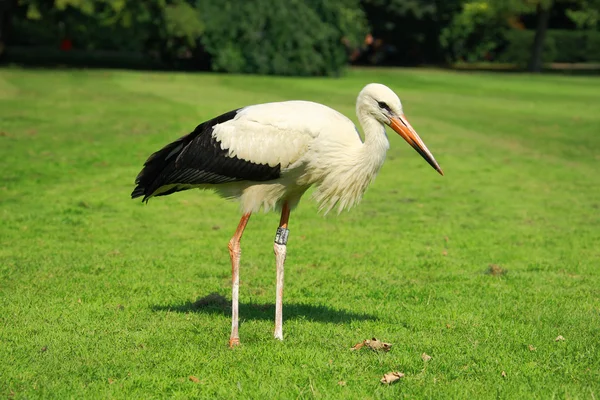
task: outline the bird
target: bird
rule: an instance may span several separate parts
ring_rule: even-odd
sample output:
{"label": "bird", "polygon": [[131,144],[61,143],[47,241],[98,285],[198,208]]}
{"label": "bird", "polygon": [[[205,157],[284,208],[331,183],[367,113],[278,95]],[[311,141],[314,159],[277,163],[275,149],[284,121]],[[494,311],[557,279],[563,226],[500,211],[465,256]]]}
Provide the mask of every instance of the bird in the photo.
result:
{"label": "bird", "polygon": [[136,178],[132,198],[142,197],[142,203],[152,198],[190,189],[212,189],[225,198],[238,199],[242,216],[228,246],[232,268],[232,324],[229,344],[232,348],[240,344],[239,331],[239,272],[241,253],[240,241],[251,215],[261,210],[280,212],[280,221],[275,234],[274,245],[276,269],[275,338],[283,341],[283,303],[284,271],[289,233],[289,213],[297,207],[302,196],[310,187],[314,186],[313,197],[324,215],[335,209],[338,213],[357,204],[383,164],[390,144],[384,127],[388,126],[405,140],[442,176],[443,172],[432,154],[404,115],[402,103],[394,91],[381,83],[369,83],[360,91],[356,100],[356,114],[363,131],[362,137],[352,121],[336,110],[315,102],[296,100],[258,104],[235,109],[200,124],[190,133],[176,140],[150,155]]}

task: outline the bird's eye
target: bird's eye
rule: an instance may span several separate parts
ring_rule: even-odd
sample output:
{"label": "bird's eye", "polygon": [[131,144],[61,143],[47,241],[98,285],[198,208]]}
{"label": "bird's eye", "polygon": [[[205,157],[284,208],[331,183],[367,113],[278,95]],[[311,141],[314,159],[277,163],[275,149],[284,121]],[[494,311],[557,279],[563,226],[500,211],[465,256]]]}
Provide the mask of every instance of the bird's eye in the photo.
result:
{"label": "bird's eye", "polygon": [[387,111],[391,111],[390,107],[387,104],[387,103],[379,101],[378,104],[379,107]]}

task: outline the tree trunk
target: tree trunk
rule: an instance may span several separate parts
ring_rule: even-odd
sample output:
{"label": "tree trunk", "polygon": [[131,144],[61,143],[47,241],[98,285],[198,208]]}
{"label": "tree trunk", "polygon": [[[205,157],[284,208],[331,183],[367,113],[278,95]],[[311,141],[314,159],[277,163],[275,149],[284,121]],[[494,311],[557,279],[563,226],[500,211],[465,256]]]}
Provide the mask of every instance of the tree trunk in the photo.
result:
{"label": "tree trunk", "polygon": [[540,72],[542,68],[542,58],[545,39],[552,6],[552,1],[544,7],[540,1],[537,6],[537,24],[531,56],[528,68],[529,72]]}

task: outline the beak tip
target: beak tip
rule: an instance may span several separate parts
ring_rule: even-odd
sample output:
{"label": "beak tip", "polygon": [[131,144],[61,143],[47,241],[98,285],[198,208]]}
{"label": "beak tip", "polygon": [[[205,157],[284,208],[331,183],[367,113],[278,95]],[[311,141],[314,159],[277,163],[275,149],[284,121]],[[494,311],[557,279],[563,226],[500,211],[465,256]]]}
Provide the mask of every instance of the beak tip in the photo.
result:
{"label": "beak tip", "polygon": [[388,125],[395,131],[410,145],[442,176],[445,176],[443,171],[418,135],[403,115],[391,118],[390,122]]}

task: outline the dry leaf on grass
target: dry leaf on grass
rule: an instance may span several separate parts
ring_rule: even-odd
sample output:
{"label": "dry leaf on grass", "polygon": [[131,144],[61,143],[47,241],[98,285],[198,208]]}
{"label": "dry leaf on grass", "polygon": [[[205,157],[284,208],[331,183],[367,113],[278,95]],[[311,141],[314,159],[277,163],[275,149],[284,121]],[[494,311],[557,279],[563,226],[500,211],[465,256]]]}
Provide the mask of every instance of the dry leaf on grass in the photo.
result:
{"label": "dry leaf on grass", "polygon": [[503,371],[502,370],[501,375],[504,379],[505,377],[506,379],[507,375],[505,371]]}
{"label": "dry leaf on grass", "polygon": [[341,386],[346,386],[346,382],[344,381],[338,381],[338,382],[337,384]]}
{"label": "dry leaf on grass", "polygon": [[363,340],[363,342],[358,343],[351,348],[350,350],[355,351],[353,350],[358,350],[364,346],[365,345]]}
{"label": "dry leaf on grass", "polygon": [[563,341],[566,339],[561,335],[560,335],[556,337],[555,341]]}
{"label": "dry leaf on grass", "polygon": [[501,276],[506,274],[507,270],[496,264],[489,264],[487,271],[486,269],[486,274],[494,276]]}
{"label": "dry leaf on grass", "polygon": [[536,350],[536,346],[535,348],[534,346],[530,344],[531,345],[528,345],[529,352],[530,351],[534,351]]}
{"label": "dry leaf on grass", "polygon": [[368,347],[374,351],[384,350],[382,351],[387,352],[391,349],[392,345],[389,343],[382,342],[376,339],[377,338],[371,338],[373,339],[368,339],[363,341],[363,342],[358,343],[351,348],[351,350],[358,350],[365,346]]}
{"label": "dry leaf on grass", "polygon": [[386,384],[390,384],[396,381],[397,381],[405,376],[405,374],[401,372],[389,372],[385,374],[384,374],[383,378],[380,381],[381,383]]}
{"label": "dry leaf on grass", "polygon": [[190,375],[189,378],[189,380],[195,383],[199,383],[200,381],[200,379],[195,376]]}
{"label": "dry leaf on grass", "polygon": [[108,383],[110,384],[112,384],[116,381],[114,379],[110,378],[108,378]]}
{"label": "dry leaf on grass", "polygon": [[375,351],[382,350],[386,352],[390,350],[392,345],[389,343],[382,342],[376,339],[377,338],[373,338],[365,341],[365,345]]}
{"label": "dry leaf on grass", "polygon": [[426,354],[427,353],[422,353],[421,357],[424,362],[426,362],[430,361],[432,357]]}

